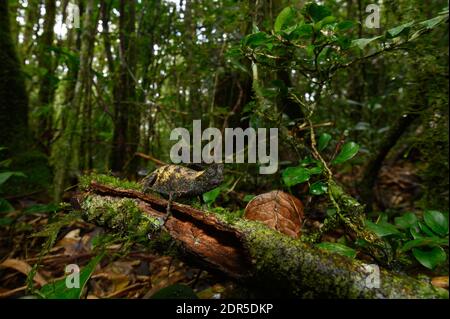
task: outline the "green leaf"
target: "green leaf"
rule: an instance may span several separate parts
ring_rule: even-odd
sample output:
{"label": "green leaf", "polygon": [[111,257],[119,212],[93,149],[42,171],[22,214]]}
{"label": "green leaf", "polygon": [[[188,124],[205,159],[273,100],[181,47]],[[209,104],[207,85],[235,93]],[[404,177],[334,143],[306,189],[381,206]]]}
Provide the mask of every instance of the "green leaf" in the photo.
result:
{"label": "green leaf", "polygon": [[319,136],[318,145],[318,149],[319,151],[323,151],[328,145],[331,139],[332,138],[330,134],[324,133],[323,133]]}
{"label": "green leaf", "polygon": [[424,237],[422,233],[421,232],[420,228],[418,224],[414,225],[410,228],[410,233],[414,239],[422,238]]}
{"label": "green leaf", "polygon": [[313,26],[310,24],[300,24],[290,33],[289,38],[290,40],[301,39],[307,39],[312,37],[314,31],[313,30]]}
{"label": "green leaf", "polygon": [[417,224],[417,218],[415,214],[411,212],[407,212],[401,216],[394,219],[395,225],[401,229],[407,229]]}
{"label": "green leaf", "polygon": [[220,186],[208,192],[203,194],[203,199],[208,205],[214,203],[224,187]]}
{"label": "green leaf", "polygon": [[326,182],[321,181],[317,181],[310,186],[309,192],[313,195],[321,195],[327,192],[328,190],[328,186]]}
{"label": "green leaf", "polygon": [[66,278],[45,285],[40,289],[39,293],[43,298],[48,299],[79,299],[87,282],[91,276],[94,271],[96,266],[100,262],[104,255],[105,254],[100,254],[92,259],[80,272],[79,277],[80,283],[78,288],[68,288],[66,284]]}
{"label": "green leaf", "polygon": [[6,213],[10,212],[14,210],[14,207],[5,199],[0,198],[0,213]]}
{"label": "green leaf", "polygon": [[182,284],[174,284],[161,289],[156,292],[151,298],[152,299],[198,299],[198,297],[193,290],[189,286]]}
{"label": "green leaf", "polygon": [[366,220],[366,225],[368,229],[376,233],[379,237],[383,237],[391,235],[395,235],[400,234],[400,231],[393,225],[388,223],[382,222],[376,224],[368,220]]}
{"label": "green leaf", "polygon": [[393,28],[388,30],[387,33],[388,37],[393,38],[398,36],[403,33],[407,33],[412,25],[415,23],[413,22],[409,22]]}
{"label": "green leaf", "polygon": [[256,195],[252,194],[248,194],[244,196],[243,200],[244,202],[248,202],[252,200]]}
{"label": "green leaf", "polygon": [[275,21],[274,26],[274,30],[275,32],[279,32],[286,28],[286,27],[290,26],[294,24],[296,19],[296,13],[294,9],[290,7],[286,7],[280,12]]}
{"label": "green leaf", "polygon": [[353,21],[347,20],[345,21],[339,22],[337,25],[337,29],[342,31],[347,30],[352,28],[354,24]]}
{"label": "green leaf", "polygon": [[360,146],[354,142],[349,142],[345,144],[344,145],[340,152],[337,156],[333,161],[332,163],[335,164],[339,164],[344,162],[352,158],[358,153]]}
{"label": "green leaf", "polygon": [[299,166],[295,167],[289,167],[284,170],[282,174],[282,178],[284,183],[289,187],[297,184],[305,182],[309,180],[311,175],[309,171],[309,169],[302,167]]}
{"label": "green leaf", "polygon": [[256,32],[258,33],[254,33],[247,36],[244,41],[244,44],[250,47],[255,48],[262,45],[266,43],[268,39],[268,35],[264,32]]}
{"label": "green leaf", "polygon": [[0,174],[0,185],[1,185],[6,182],[9,178],[13,176],[22,177],[26,177],[26,175],[20,172],[3,172],[1,173]]}
{"label": "green leaf", "polygon": [[416,247],[427,246],[431,247],[440,246],[448,246],[448,238],[446,239],[435,237],[421,237],[423,238],[418,238],[407,242],[401,247],[400,251],[405,252],[411,249]]}
{"label": "green leaf", "polygon": [[328,7],[314,3],[310,3],[305,6],[305,8],[304,12],[305,12],[311,17],[314,22],[318,22],[326,17],[331,15],[331,11]]}
{"label": "green leaf", "polygon": [[431,228],[431,230],[435,232],[437,234],[443,236],[447,235],[449,231],[448,219],[441,212],[434,210],[429,210],[424,212],[424,220],[427,226]]}
{"label": "green leaf", "polygon": [[315,24],[315,26],[314,26],[316,30],[320,30],[321,29],[325,26],[334,22],[337,19],[333,16],[328,16],[326,17]]}
{"label": "green leaf", "polygon": [[442,16],[438,16],[431,19],[420,22],[419,24],[427,28],[427,29],[431,29],[438,25],[443,21],[448,18],[448,15],[440,15]]}
{"label": "green leaf", "polygon": [[353,47],[357,46],[358,47],[362,50],[370,43],[380,38],[382,38],[382,36],[375,36],[377,37],[369,38],[362,38],[353,40],[351,46]]}
{"label": "green leaf", "polygon": [[342,244],[337,243],[325,242],[321,242],[323,243],[316,244],[316,247],[336,253],[351,258],[355,258],[356,256],[356,250]]}
{"label": "green leaf", "polygon": [[447,257],[445,251],[440,247],[434,247],[434,248],[427,250],[422,249],[418,248],[414,248],[413,247],[412,252],[417,261],[421,264],[427,268],[432,270],[433,269],[440,264],[444,263],[446,261]]}
{"label": "green leaf", "polygon": [[435,236],[435,235],[431,229],[425,224],[424,223],[419,221],[418,224],[421,231],[427,235],[431,237]]}

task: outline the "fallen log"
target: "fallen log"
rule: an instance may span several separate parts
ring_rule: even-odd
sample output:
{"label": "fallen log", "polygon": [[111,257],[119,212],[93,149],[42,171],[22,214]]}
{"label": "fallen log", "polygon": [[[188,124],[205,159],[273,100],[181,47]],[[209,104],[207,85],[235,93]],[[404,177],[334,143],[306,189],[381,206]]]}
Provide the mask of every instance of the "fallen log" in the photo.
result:
{"label": "fallen log", "polygon": [[[172,215],[167,221],[165,227],[169,235],[180,244],[189,259],[199,262],[209,269],[213,269],[257,289],[265,296],[312,298],[448,298],[448,291],[433,286],[428,282],[375,267],[371,267],[360,261],[319,249],[297,239],[291,238],[267,227],[261,223],[240,219],[228,221],[221,215],[203,211],[180,203],[172,203]],[[99,180],[92,180],[86,190],[78,199],[85,219],[113,231],[125,234],[146,233],[158,225],[159,219],[165,215],[166,200],[153,195],[140,192],[138,186],[127,188],[117,187],[121,183],[103,178]]]}

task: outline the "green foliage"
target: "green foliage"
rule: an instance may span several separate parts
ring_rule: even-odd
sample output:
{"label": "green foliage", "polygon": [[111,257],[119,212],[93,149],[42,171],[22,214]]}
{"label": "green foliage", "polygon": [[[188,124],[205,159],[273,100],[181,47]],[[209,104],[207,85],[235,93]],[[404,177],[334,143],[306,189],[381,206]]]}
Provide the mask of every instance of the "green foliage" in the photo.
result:
{"label": "green foliage", "polygon": [[38,292],[39,296],[45,299],[79,299],[83,292],[84,288],[95,269],[95,268],[104,256],[104,254],[100,254],[92,259],[87,265],[80,270],[79,277],[79,288],[74,287],[68,288],[66,282],[67,277],[54,282],[43,286]]}
{"label": "green foliage", "polygon": [[379,236],[388,242],[396,249],[399,258],[406,254],[411,254],[420,264],[429,269],[433,269],[442,264],[447,260],[447,254],[443,248],[449,246],[448,227],[448,215],[438,211],[424,211],[423,216],[423,220],[418,218],[414,213],[408,212],[394,219],[394,224],[389,223],[386,218],[380,218],[375,224],[369,220],[366,221],[366,227],[373,231]]}
{"label": "green foliage", "polygon": [[352,158],[357,154],[359,149],[359,145],[354,142],[349,142],[345,144],[344,145],[340,152],[337,156],[332,162],[334,164],[340,164],[347,161]]}

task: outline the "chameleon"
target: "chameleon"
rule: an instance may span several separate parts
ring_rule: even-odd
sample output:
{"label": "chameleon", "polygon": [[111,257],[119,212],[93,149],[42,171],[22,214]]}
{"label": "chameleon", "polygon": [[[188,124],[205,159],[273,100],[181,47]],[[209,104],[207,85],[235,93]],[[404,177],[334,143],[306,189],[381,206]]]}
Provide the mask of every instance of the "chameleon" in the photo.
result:
{"label": "chameleon", "polygon": [[166,210],[166,214],[162,221],[162,227],[170,215],[170,208],[173,199],[199,196],[219,186],[223,181],[223,163],[214,163],[205,169],[200,171],[177,165],[165,165],[160,167],[142,179],[142,190],[144,193],[155,192],[169,198]]}

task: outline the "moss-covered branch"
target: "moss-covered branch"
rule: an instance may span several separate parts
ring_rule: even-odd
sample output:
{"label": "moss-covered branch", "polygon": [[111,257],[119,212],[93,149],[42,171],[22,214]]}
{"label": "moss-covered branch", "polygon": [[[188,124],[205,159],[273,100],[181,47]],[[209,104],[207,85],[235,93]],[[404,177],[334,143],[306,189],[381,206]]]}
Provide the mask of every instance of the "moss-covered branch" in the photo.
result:
{"label": "moss-covered branch", "polygon": [[[315,248],[308,244],[276,232],[259,223],[240,219],[229,223],[221,216],[198,210],[186,205],[173,203],[173,214],[166,223],[166,230],[171,237],[180,243],[190,260],[201,263],[210,269],[214,269],[259,288],[266,295],[304,297],[343,298],[448,298],[448,291],[433,287],[430,283],[384,270],[380,270],[379,287],[376,280],[371,282],[371,270],[362,262]],[[110,180],[110,185],[93,182],[87,191],[79,199],[85,218],[115,232],[132,235],[139,233],[152,232],[159,222],[158,218],[164,215],[165,200],[152,195],[144,194],[136,190],[118,188],[118,181]]]}

